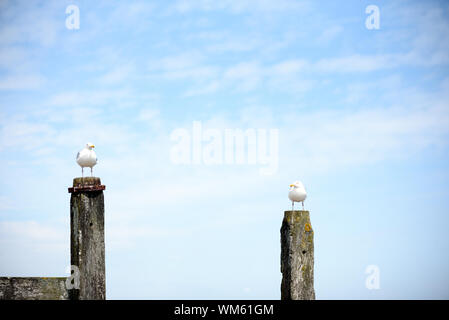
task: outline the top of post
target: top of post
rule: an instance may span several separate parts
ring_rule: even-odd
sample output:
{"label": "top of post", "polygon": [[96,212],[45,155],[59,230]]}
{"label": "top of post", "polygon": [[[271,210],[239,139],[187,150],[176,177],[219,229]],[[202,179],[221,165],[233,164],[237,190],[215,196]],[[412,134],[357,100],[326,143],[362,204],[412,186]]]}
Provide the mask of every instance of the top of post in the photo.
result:
{"label": "top of post", "polygon": [[291,221],[301,221],[305,219],[306,220],[310,219],[310,216],[309,211],[305,210],[287,210],[289,211],[284,211],[284,220]]}
{"label": "top of post", "polygon": [[68,190],[69,193],[88,192],[105,190],[105,185],[101,185],[101,181],[99,177],[79,177],[73,179],[73,187],[69,187]]}
{"label": "top of post", "polygon": [[307,210],[288,210],[284,211],[284,214],[287,215],[294,215],[309,214],[309,211]]}

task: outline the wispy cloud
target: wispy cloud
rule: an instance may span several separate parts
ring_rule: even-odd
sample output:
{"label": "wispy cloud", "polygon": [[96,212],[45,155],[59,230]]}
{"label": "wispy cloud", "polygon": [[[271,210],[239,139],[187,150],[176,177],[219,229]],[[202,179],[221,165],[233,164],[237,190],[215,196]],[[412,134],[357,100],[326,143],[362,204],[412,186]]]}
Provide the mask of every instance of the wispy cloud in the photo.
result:
{"label": "wispy cloud", "polygon": [[339,35],[343,33],[344,29],[341,25],[332,25],[325,29],[316,40],[318,44],[324,43],[328,43],[330,41],[334,39]]}
{"label": "wispy cloud", "polygon": [[135,69],[134,65],[130,64],[126,65],[122,65],[114,68],[103,75],[99,77],[98,82],[101,84],[105,85],[118,84],[122,83],[126,80],[134,73]]}
{"label": "wispy cloud", "polygon": [[397,65],[398,61],[395,56],[381,55],[353,55],[345,57],[337,58],[322,59],[318,61],[313,65],[315,69],[321,72],[339,72],[343,73],[362,72],[366,72],[375,71],[381,69],[390,68]]}
{"label": "wispy cloud", "polygon": [[307,2],[303,1],[285,0],[278,1],[274,3],[268,0],[243,0],[238,2],[230,0],[219,1],[203,0],[192,2],[193,1],[180,0],[173,5],[173,9],[182,13],[185,13],[194,10],[210,11],[221,10],[226,10],[232,13],[236,14],[249,11],[268,11],[266,12],[293,10],[303,9],[307,6]]}
{"label": "wispy cloud", "polygon": [[0,90],[27,90],[38,89],[42,87],[47,82],[45,77],[40,75],[36,75],[30,74],[32,75],[11,75],[4,77],[0,77]]}
{"label": "wispy cloud", "polygon": [[58,33],[65,27],[61,24],[58,27],[57,10],[63,7],[54,2],[47,2],[42,5],[37,5],[21,1],[13,3],[9,2],[9,5],[0,11],[0,45],[7,45],[28,43],[32,43],[44,47],[52,46],[58,37]]}
{"label": "wispy cloud", "polygon": [[35,221],[0,221],[0,227],[1,241],[6,243],[8,238],[15,239],[22,239],[22,241],[28,241],[33,242],[35,241],[44,242],[48,244],[52,243],[56,244],[66,241],[61,241],[64,236],[64,232],[53,226],[44,225]]}
{"label": "wispy cloud", "polygon": [[285,149],[290,145],[296,145],[301,142],[301,149],[294,152],[291,157],[298,160],[308,171],[323,172],[353,165],[365,165],[398,158],[406,158],[430,146],[444,146],[449,132],[449,117],[447,112],[448,106],[443,104],[438,106],[415,110],[410,108],[394,107],[385,109],[381,108],[361,111],[351,114],[340,112],[319,113],[293,118],[304,125],[297,129],[293,128],[288,129],[289,137],[285,141]]}
{"label": "wispy cloud", "polygon": [[66,107],[70,106],[74,107],[83,106],[102,106],[106,104],[111,102],[116,103],[124,99],[131,98],[132,96],[127,89],[120,89],[118,90],[110,90],[88,91],[71,91],[59,93],[52,96],[48,99],[48,105],[53,106]]}

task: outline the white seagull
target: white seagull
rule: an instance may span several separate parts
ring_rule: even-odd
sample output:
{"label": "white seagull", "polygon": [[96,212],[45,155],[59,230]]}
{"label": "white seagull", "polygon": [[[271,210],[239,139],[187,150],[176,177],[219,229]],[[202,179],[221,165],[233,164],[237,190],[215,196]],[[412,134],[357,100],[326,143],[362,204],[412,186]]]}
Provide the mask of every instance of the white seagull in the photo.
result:
{"label": "white seagull", "polygon": [[78,153],[76,158],[76,162],[81,166],[82,170],[82,178],[85,174],[83,173],[84,167],[90,167],[91,171],[91,177],[92,175],[92,169],[97,163],[97,157],[93,149],[95,146],[91,143],[87,143],[85,147],[80,151]]}
{"label": "white seagull", "polygon": [[292,202],[292,212],[294,209],[294,202],[302,202],[302,206],[304,211],[304,200],[306,199],[307,195],[304,185],[299,181],[295,181],[294,183],[290,185],[290,190],[288,196],[289,198]]}

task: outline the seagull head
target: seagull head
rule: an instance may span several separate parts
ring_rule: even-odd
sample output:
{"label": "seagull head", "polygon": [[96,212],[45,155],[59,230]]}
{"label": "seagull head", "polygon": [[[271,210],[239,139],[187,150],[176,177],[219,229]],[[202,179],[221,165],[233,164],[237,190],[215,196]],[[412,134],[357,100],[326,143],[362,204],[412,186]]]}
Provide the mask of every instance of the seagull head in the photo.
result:
{"label": "seagull head", "polygon": [[304,189],[304,184],[303,186],[302,182],[298,181],[293,182],[295,183],[290,184],[290,187],[295,189],[298,188]]}
{"label": "seagull head", "polygon": [[87,143],[86,145],[86,149],[87,147],[90,151],[91,150],[95,147],[92,143]]}

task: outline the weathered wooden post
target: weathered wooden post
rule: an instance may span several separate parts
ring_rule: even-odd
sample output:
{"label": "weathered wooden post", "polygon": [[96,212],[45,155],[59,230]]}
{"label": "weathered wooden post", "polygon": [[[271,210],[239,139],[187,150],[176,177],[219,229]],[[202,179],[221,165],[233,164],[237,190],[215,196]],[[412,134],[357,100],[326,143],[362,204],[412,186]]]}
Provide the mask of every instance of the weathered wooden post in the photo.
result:
{"label": "weathered wooden post", "polygon": [[282,274],[281,295],[282,300],[315,300],[314,281],[314,252],[313,231],[311,225],[309,211],[296,210],[294,211],[285,211],[281,229],[281,270]]}
{"label": "weathered wooden post", "polygon": [[73,185],[68,190],[71,195],[70,205],[71,229],[71,263],[74,274],[68,278],[62,277],[0,277],[0,300],[48,300],[87,299],[96,300],[105,299],[105,253],[104,230],[104,200],[103,191],[105,187],[97,177],[87,177],[85,178],[74,178]]}
{"label": "weathered wooden post", "polygon": [[71,194],[70,206],[71,228],[71,265],[76,266],[79,270],[79,289],[75,289],[69,290],[71,299],[90,300],[103,300],[106,298],[105,279],[105,253],[104,230],[104,198],[103,191],[106,187],[101,184],[100,178],[96,177],[86,177],[73,179],[73,187],[68,189]]}
{"label": "weathered wooden post", "polygon": [[66,277],[0,277],[0,300],[65,300],[69,299],[66,287]]}

